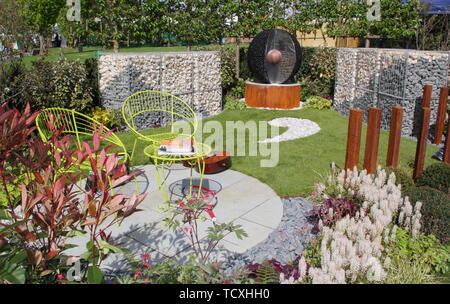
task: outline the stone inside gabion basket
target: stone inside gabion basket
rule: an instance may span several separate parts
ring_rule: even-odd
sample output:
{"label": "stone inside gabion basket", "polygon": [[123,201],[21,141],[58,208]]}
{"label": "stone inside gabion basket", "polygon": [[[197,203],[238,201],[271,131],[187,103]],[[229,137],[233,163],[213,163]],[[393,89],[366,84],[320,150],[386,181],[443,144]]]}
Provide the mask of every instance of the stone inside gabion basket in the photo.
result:
{"label": "stone inside gabion basket", "polygon": [[283,30],[277,29],[270,29],[262,32],[255,37],[249,47],[247,60],[250,70],[258,82],[276,84],[282,84],[295,83],[295,76],[300,67],[302,59],[302,52],[301,47],[296,37]]}

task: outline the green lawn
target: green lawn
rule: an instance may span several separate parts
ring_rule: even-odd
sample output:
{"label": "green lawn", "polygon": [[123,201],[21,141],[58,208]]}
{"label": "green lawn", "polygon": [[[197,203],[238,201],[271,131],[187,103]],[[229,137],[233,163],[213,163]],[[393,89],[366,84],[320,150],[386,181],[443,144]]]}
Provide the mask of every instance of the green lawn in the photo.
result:
{"label": "green lawn", "polygon": [[[46,57],[47,60],[52,61],[57,60],[61,55],[69,59],[79,59],[82,61],[86,60],[86,59],[95,57],[96,51],[107,52],[113,52],[113,49],[102,50],[101,47],[84,47],[81,53],[77,49],[71,48],[50,48],[47,56]],[[185,51],[188,49],[184,46],[175,46],[173,47],[136,47],[122,48],[118,51],[123,52],[166,52]],[[37,60],[40,57],[38,56],[23,57],[23,62],[29,67],[33,61]]]}
{"label": "green lawn", "polygon": [[[325,110],[305,109],[293,111],[283,111],[247,109],[239,111],[233,111],[227,110],[216,116],[205,121],[215,120],[225,125],[226,121],[268,121],[280,117],[291,117],[309,119],[319,124],[321,128],[320,132],[312,136],[292,141],[280,143],[280,157],[278,166],[271,168],[262,168],[259,161],[268,157],[233,156],[233,169],[252,176],[269,185],[281,196],[304,196],[310,194],[313,184],[328,175],[330,162],[334,162],[342,168],[345,160],[346,139],[348,119],[332,110]],[[408,139],[402,139],[400,151],[400,167],[408,168],[408,163],[414,160],[415,154],[416,142]],[[382,130],[380,138],[379,163],[384,166],[387,152],[388,132]],[[142,152],[145,143],[139,142],[134,164],[143,164],[149,161]],[[120,133],[119,135],[127,146],[131,150],[134,138],[132,133]],[[439,148],[430,145],[427,150],[426,165],[436,162],[430,158]],[[360,157],[360,167],[362,167],[364,152],[366,126],[364,126]],[[148,134],[162,131],[161,129],[143,131]],[[205,138],[211,134],[204,134]],[[280,134],[286,130],[282,129]]]}

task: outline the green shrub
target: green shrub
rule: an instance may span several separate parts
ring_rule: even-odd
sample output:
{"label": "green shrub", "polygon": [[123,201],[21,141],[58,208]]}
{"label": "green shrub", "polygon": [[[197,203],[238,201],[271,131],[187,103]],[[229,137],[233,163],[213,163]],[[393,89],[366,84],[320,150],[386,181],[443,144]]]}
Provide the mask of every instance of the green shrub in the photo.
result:
{"label": "green shrub", "polygon": [[59,107],[73,109],[80,112],[88,112],[92,107],[93,98],[92,95],[92,88],[90,87],[85,66],[78,60],[69,60],[62,57],[54,62],[50,62],[43,60],[35,61],[29,73],[29,78],[27,84],[26,96],[35,110],[52,107]]}
{"label": "green shrub", "polygon": [[427,186],[444,192],[449,193],[450,187],[450,164],[442,163],[437,163],[431,165],[425,169],[419,177],[416,182],[417,186]]}
{"label": "green shrub", "polygon": [[391,261],[391,266],[395,271],[396,266],[401,266],[404,261],[412,265],[420,265],[425,266],[425,274],[434,274],[432,273],[447,274],[450,272],[450,249],[449,245],[442,245],[434,235],[426,235],[421,233],[415,238],[402,228],[397,228],[395,240],[388,245],[387,249],[388,255]]}
{"label": "green shrub", "polygon": [[109,128],[115,128],[117,132],[118,131],[122,131],[122,130],[125,125],[125,123],[123,119],[121,109],[113,110],[106,109],[96,106],[93,110],[91,114],[90,114],[92,118]]}
{"label": "green shrub", "polygon": [[404,196],[408,196],[413,203],[419,201],[423,203],[421,211],[422,215],[422,231],[427,234],[433,234],[441,240],[441,241],[446,242],[450,239],[450,199],[448,195],[438,190],[428,187],[413,187],[408,189],[404,192]]}
{"label": "green shrub", "polygon": [[239,99],[244,98],[245,94],[245,80],[241,78],[239,78],[236,85],[232,88],[231,93],[233,96]]}
{"label": "green shrub", "polygon": [[88,58],[84,63],[86,72],[86,76],[88,84],[88,85],[91,89],[92,103],[95,107],[96,106],[100,105],[100,97],[98,77],[98,58]]}
{"label": "green shrub", "polygon": [[24,91],[26,87],[24,80],[27,76],[27,71],[22,61],[17,59],[9,60],[0,61],[0,103],[6,100],[8,100],[10,106],[18,109],[21,111],[25,108],[26,102],[23,98],[21,98]]}
{"label": "green shrub", "polygon": [[320,48],[304,48],[303,55],[304,61],[297,75],[299,83],[302,85],[302,93],[303,99],[312,96],[316,96],[329,97],[333,96],[336,70],[336,48],[318,47]]}
{"label": "green shrub", "polygon": [[304,105],[305,108],[312,108],[321,110],[324,109],[330,109],[332,105],[332,101],[328,99],[318,96],[310,96],[312,97],[308,97],[305,102]]}
{"label": "green shrub", "polygon": [[247,107],[245,102],[240,101],[233,97],[229,95],[227,95],[224,99],[224,110],[241,110],[246,108]]}
{"label": "green shrub", "polygon": [[398,168],[394,168],[390,167],[385,169],[388,176],[392,173],[394,173],[396,177],[396,184],[398,185],[402,185],[402,190],[404,191],[412,187],[414,187],[414,182],[412,178],[412,174],[404,169]]}

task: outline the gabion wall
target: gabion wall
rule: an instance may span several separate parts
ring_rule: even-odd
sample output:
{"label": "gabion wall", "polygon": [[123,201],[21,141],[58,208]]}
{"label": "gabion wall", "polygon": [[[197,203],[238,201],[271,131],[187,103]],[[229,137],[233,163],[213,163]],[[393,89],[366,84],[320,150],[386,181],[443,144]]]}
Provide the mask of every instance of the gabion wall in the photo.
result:
{"label": "gabion wall", "polygon": [[382,119],[382,128],[389,129],[392,106],[400,106],[404,108],[404,116],[402,130],[402,136],[417,136],[419,129],[420,112],[422,101],[423,87],[429,84],[433,86],[431,106],[432,111],[430,124],[433,133],[436,118],[440,88],[448,85],[449,52],[418,51],[410,50],[380,49],[359,49],[339,48],[337,54],[337,64],[334,107],[340,113],[348,116],[350,108],[357,108],[365,111],[365,118],[367,122],[367,108],[372,107],[378,107],[383,110]]}
{"label": "gabion wall", "polygon": [[[220,113],[222,106],[222,93],[220,77],[220,52],[168,52],[166,53],[111,53],[99,55],[99,86],[102,105],[110,109],[120,109],[124,100],[131,94],[145,90],[155,90],[167,92],[176,95],[191,106],[197,112],[206,117]],[[139,129],[148,128],[155,123],[165,125],[166,120],[164,112],[157,115],[153,114],[141,118]]]}

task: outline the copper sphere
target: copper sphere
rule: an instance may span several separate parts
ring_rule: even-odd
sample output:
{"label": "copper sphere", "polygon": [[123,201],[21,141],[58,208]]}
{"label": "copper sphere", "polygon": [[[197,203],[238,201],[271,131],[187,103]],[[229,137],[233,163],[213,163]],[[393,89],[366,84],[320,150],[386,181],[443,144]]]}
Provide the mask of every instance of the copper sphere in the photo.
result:
{"label": "copper sphere", "polygon": [[279,63],[282,59],[282,54],[279,50],[275,49],[273,49],[269,51],[266,56],[266,60],[270,63],[275,64]]}

